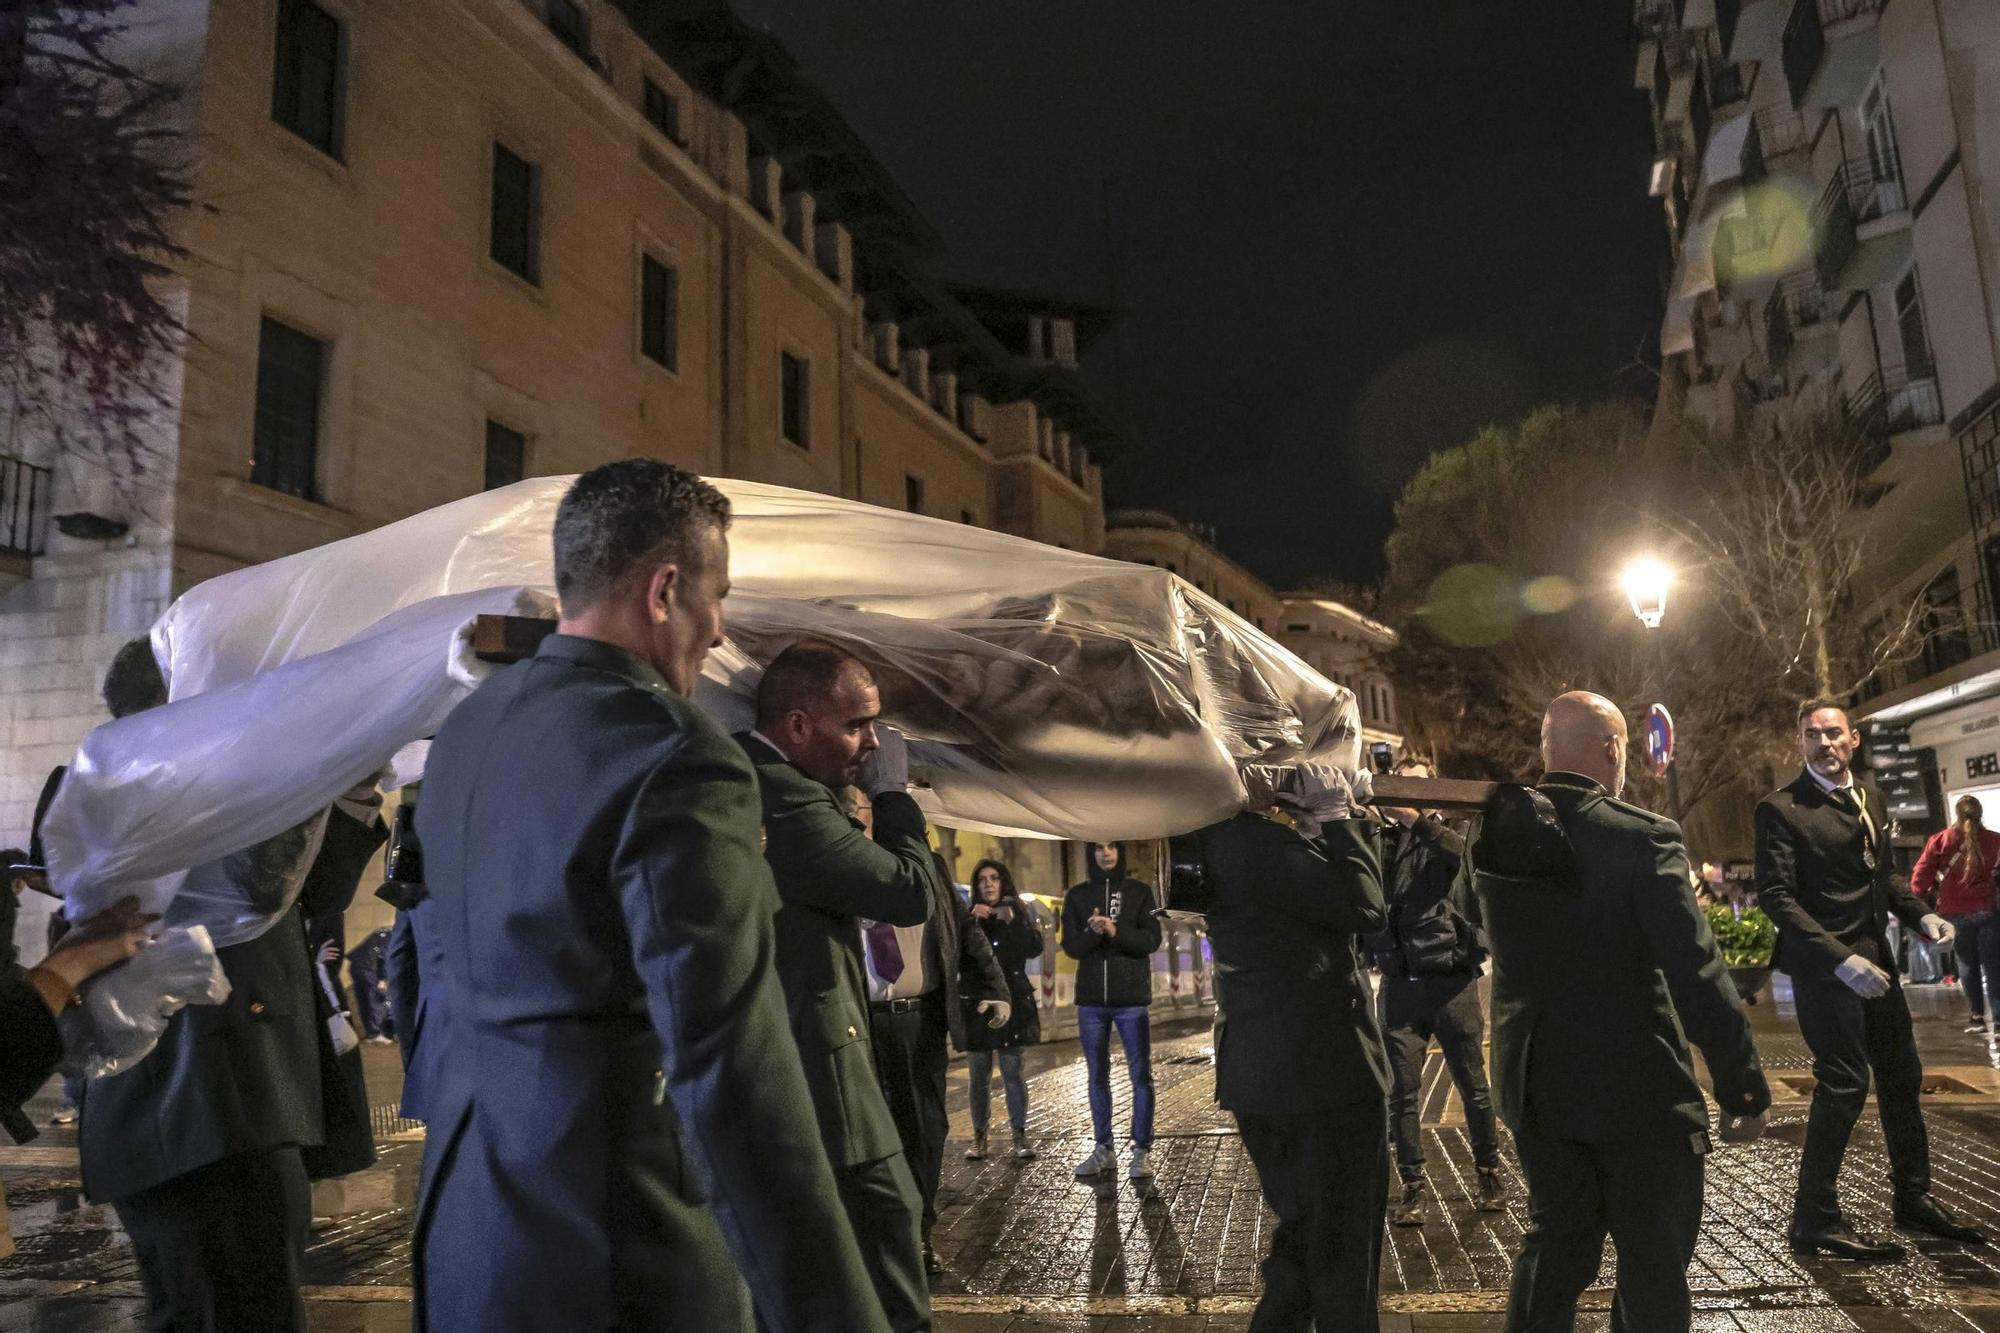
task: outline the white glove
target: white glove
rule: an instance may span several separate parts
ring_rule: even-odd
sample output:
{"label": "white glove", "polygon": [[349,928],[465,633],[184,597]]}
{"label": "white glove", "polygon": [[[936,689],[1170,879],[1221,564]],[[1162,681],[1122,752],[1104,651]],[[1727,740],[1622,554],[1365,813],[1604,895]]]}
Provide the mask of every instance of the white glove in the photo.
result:
{"label": "white glove", "polygon": [[989,1028],[998,1029],[1006,1027],[1011,1018],[1011,1005],[1010,1001],[994,1000],[986,1000],[978,1002],[977,1009],[980,1013],[988,1015],[987,1021]]}
{"label": "white glove", "polygon": [[878,722],[874,727],[879,746],[864,761],[858,777],[858,785],[870,796],[886,791],[906,791],[909,784],[909,760],[907,743],[897,729]]}
{"label": "white glove", "polygon": [[1852,955],[1836,968],[1835,977],[1863,998],[1874,998],[1886,994],[1890,983],[1889,975],[1879,967],[1859,955]]}
{"label": "white glove", "polygon": [[1954,941],[1956,932],[1952,923],[1939,914],[1927,914],[1921,918],[1919,929],[1926,940],[1939,947],[1950,947]]}
{"label": "white glove", "polygon": [[1372,802],[1372,783],[1374,774],[1370,769],[1362,768],[1352,775],[1350,782],[1353,804],[1358,805],[1366,805]]}
{"label": "white glove", "polygon": [[1297,800],[1320,823],[1350,818],[1355,808],[1354,792],[1348,777],[1336,767],[1326,763],[1311,762],[1298,765]]}

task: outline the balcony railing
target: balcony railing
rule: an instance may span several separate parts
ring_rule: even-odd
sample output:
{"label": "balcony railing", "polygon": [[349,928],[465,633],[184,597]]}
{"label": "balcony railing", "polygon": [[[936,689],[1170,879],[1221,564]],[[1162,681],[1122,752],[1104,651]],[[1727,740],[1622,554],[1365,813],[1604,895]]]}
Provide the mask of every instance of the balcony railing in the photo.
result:
{"label": "balcony railing", "polygon": [[1797,330],[1823,322],[1828,313],[1827,297],[1813,274],[1804,272],[1788,275],[1777,284],[1766,304],[1767,358],[1774,367],[1781,365],[1793,345]]}
{"label": "balcony railing", "polygon": [[1934,368],[1926,365],[1910,366],[1885,366],[1865,379],[1844,398],[1844,412],[1851,426],[1866,439],[1877,442],[1904,432],[1943,423],[1942,405]]}
{"label": "balcony railing", "polygon": [[1907,209],[1907,200],[1898,166],[1864,158],[1846,162],[1836,171],[1809,215],[1817,268],[1823,287],[1837,288],[1844,269],[1859,245],[1858,226]]}
{"label": "balcony railing", "polygon": [[1709,76],[1709,102],[1712,108],[1720,108],[1743,100],[1749,95],[1749,80],[1742,64],[1718,64],[1711,69]]}
{"label": "balcony railing", "polygon": [[0,455],[0,552],[37,557],[44,553],[52,489],[52,470],[10,455]]}

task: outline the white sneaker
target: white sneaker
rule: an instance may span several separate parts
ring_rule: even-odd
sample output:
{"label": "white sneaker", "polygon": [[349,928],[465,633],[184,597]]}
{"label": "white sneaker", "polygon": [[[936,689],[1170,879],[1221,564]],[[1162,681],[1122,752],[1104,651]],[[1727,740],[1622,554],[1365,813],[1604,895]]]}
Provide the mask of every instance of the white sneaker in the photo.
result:
{"label": "white sneaker", "polygon": [[1129,1179],[1136,1180],[1151,1178],[1153,1174],[1149,1161],[1149,1154],[1147,1149],[1135,1146],[1131,1150],[1127,1174]]}
{"label": "white sneaker", "polygon": [[1075,1178],[1084,1179],[1113,1171],[1116,1165],[1116,1157],[1109,1145],[1098,1145],[1088,1157],[1075,1168]]}

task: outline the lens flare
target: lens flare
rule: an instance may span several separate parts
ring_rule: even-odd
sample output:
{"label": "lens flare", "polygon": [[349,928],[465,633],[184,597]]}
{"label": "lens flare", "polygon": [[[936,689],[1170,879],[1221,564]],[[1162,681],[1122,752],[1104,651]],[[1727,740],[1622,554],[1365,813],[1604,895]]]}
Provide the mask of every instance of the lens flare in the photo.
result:
{"label": "lens flare", "polygon": [[1556,614],[1568,610],[1576,604],[1580,595],[1576,584],[1568,578],[1558,575],[1549,575],[1533,579],[1522,588],[1520,596],[1521,604],[1528,612],[1538,615]]}
{"label": "lens flare", "polygon": [[1498,568],[1482,564],[1461,564],[1446,570],[1432,583],[1422,614],[1431,630],[1447,641],[1461,646],[1490,646],[1506,639],[1522,616],[1522,601],[1514,579]]}

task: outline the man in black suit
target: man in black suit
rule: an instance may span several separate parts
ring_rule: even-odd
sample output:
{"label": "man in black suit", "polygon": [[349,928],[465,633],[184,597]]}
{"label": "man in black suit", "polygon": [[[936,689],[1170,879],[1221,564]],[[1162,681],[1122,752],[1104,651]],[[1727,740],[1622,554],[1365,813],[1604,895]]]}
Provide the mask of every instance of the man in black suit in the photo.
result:
{"label": "man in black suit", "polygon": [[501,1333],[569,1329],[872,1330],[887,1328],[839,1197],[788,1023],[773,954],[778,897],[759,846],[760,800],[744,751],[689,699],[709,650],[721,640],[728,575],[728,501],[703,480],[656,460],[631,459],[600,466],[573,483],[555,517],[554,568],[562,618],[534,656],[499,671],[451,713],[431,745],[416,823],[451,1002],[448,1028],[422,1037],[444,1045],[439,1085],[428,1091],[429,1131],[414,1230],[417,1328]]}
{"label": "man in black suit", "polygon": [[1727,1138],[1755,1136],[1770,1099],[1742,1005],[1693,893],[1680,831],[1673,822],[1621,801],[1628,733],[1622,713],[1602,696],[1576,691],[1553,700],[1542,721],[1544,776],[1535,789],[1507,788],[1484,820],[1472,857],[1492,954],[1492,1057],[1501,1115],[1510,1128],[1529,1188],[1529,1226],[1514,1267],[1508,1333],[1566,1333],[1574,1327],[1577,1300],[1596,1278],[1607,1233],[1618,1254],[1612,1327],[1626,1333],[1686,1333],[1692,1318],[1686,1272],[1699,1232],[1710,1122],[1685,1041],[1700,1047],[1713,1077]]}
{"label": "man in black suit", "polygon": [[1850,772],[1858,737],[1839,702],[1814,698],[1800,708],[1797,725],[1804,769],[1792,783],[1762,800],[1755,813],[1756,871],[1760,904],[1779,929],[1774,965],[1791,976],[1800,1028],[1814,1056],[1815,1086],[1789,1236],[1794,1251],[1864,1261],[1898,1259],[1903,1247],[1858,1236],[1844,1222],[1836,1196],[1836,1179],[1852,1129],[1862,1113],[1872,1070],[1889,1161],[1896,1226],[1966,1243],[1980,1243],[1980,1233],[1958,1221],[1931,1196],[1928,1140],[1919,1105],[1921,1070],[1908,1009],[1886,939],[1890,913],[1935,944],[1948,947],[1955,930],[1919,900],[1893,870],[1888,825]]}
{"label": "man in black suit", "polygon": [[[864,948],[894,947],[897,927],[921,927],[932,910],[931,859],[924,816],[904,788],[900,738],[877,724],[879,693],[864,665],[832,643],[804,639],[782,651],[768,666],[759,684],[756,729],[737,737],[757,770],[764,811],[765,852],[783,905],[777,916],[777,967],[823,1139],[864,1260],[893,1329],[930,1328],[928,1289],[921,1256],[922,1196],[871,1059],[869,1001]],[[874,796],[874,840],[841,805],[837,794],[856,784]]]}
{"label": "man in black suit", "polygon": [[1264,1290],[1251,1325],[1254,1331],[1375,1328],[1379,1270],[1388,1177],[1386,1059],[1360,963],[1356,936],[1380,929],[1386,921],[1375,823],[1355,816],[1349,779],[1328,765],[1286,771],[1252,770],[1252,807],[1195,835],[1214,903],[1207,922],[1217,967],[1216,1090],[1218,1103],[1234,1114],[1268,1202],[1279,1219],[1263,1269]]}

